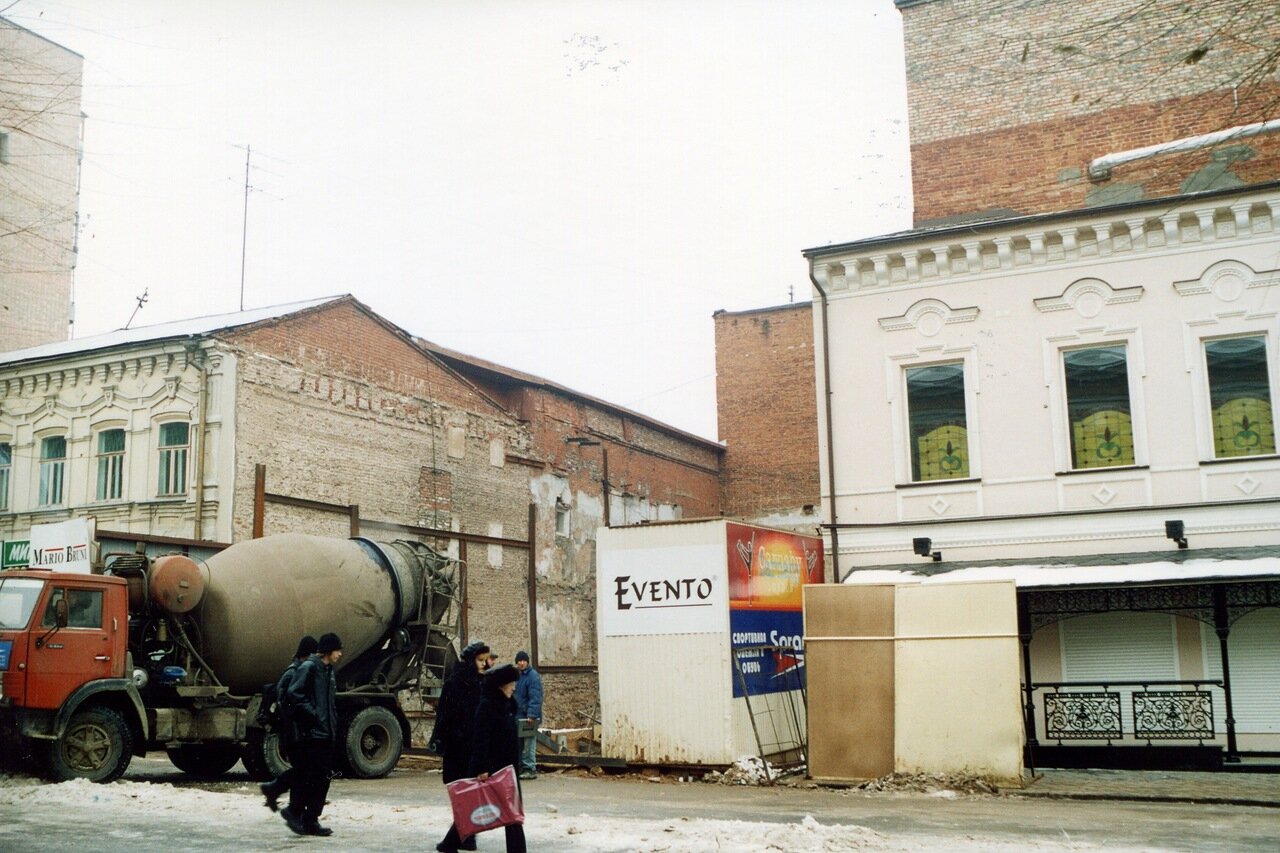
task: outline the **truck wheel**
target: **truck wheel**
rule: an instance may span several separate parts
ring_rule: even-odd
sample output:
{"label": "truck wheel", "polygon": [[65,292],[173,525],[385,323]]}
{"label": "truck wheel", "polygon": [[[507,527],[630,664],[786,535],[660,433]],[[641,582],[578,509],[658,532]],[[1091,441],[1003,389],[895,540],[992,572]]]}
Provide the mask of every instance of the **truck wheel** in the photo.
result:
{"label": "truck wheel", "polygon": [[242,751],[242,760],[251,777],[257,781],[267,781],[278,777],[292,765],[283,753],[279,736],[274,733],[268,733],[261,729],[251,729]]}
{"label": "truck wheel", "polygon": [[345,762],[354,778],[375,778],[386,776],[395,766],[401,755],[403,747],[403,736],[399,721],[391,711],[381,706],[371,706],[363,709],[354,716],[348,726],[343,740]]}
{"label": "truck wheel", "polygon": [[120,778],[130,763],[132,751],[132,733],[121,714],[108,707],[93,707],[78,712],[73,715],[62,737],[49,745],[46,764],[47,773],[55,782],[83,778],[93,782],[110,782]]}
{"label": "truck wheel", "polygon": [[213,777],[223,775],[240,760],[240,751],[237,744],[230,743],[210,743],[206,744],[188,744],[167,749],[167,754],[171,761],[177,768],[190,775],[200,777]]}

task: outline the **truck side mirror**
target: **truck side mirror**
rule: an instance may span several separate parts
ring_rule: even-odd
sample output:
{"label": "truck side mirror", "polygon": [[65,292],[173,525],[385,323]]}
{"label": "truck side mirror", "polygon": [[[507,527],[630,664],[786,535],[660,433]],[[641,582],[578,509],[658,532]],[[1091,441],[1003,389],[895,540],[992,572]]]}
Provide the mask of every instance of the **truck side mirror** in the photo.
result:
{"label": "truck side mirror", "polygon": [[58,629],[66,628],[69,620],[67,599],[64,597],[58,599],[55,603],[55,622]]}

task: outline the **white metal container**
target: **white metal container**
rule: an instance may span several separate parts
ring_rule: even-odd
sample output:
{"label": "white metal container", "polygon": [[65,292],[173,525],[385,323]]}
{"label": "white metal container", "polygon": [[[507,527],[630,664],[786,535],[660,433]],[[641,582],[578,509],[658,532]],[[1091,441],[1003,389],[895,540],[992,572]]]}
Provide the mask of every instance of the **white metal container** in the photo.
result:
{"label": "white metal container", "polygon": [[804,709],[797,691],[780,689],[802,678],[803,655],[794,653],[803,634],[800,588],[804,583],[824,580],[821,539],[720,519],[600,529],[597,540],[597,618],[603,754],[635,763],[727,765],[746,755],[777,754],[798,748],[804,728]]}

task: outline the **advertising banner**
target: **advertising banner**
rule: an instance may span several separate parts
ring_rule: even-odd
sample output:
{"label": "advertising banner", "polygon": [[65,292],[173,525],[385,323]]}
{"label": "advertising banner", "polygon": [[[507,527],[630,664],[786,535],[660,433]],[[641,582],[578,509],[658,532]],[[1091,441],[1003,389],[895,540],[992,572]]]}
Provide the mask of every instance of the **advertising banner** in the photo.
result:
{"label": "advertising banner", "polygon": [[598,592],[602,634],[606,636],[679,634],[684,633],[718,633],[728,630],[727,587],[719,544],[609,551],[599,570]]}
{"label": "advertising banner", "polygon": [[30,567],[34,568],[68,572],[87,573],[91,571],[90,544],[92,537],[89,519],[79,518],[51,524],[33,525],[30,532]]}
{"label": "advertising banner", "polygon": [[[734,697],[744,696],[743,685],[752,696],[795,689],[803,682],[802,639],[803,635],[802,586],[823,583],[825,575],[821,538],[730,523],[727,527],[729,594],[729,620],[733,652],[743,677],[734,674]],[[777,646],[773,649],[751,648],[760,646]]]}
{"label": "advertising banner", "polygon": [[8,540],[3,542],[3,546],[0,550],[0,569],[23,568],[28,567],[30,540]]}

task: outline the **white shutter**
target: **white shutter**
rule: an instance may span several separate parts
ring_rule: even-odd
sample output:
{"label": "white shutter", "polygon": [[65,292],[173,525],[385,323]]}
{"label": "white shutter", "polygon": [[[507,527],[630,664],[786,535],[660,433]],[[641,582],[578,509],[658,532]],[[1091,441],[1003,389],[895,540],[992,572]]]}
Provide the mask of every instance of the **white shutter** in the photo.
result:
{"label": "white shutter", "polygon": [[[1172,616],[1158,613],[1113,612],[1066,619],[1060,623],[1064,681],[1087,681],[1094,682],[1152,680],[1170,680],[1179,678]],[[1113,688],[1109,691],[1121,693],[1122,727],[1127,737],[1132,737],[1132,687]],[[1097,690],[1101,687],[1067,689],[1072,690]]]}
{"label": "white shutter", "polygon": [[[1231,626],[1228,642],[1229,660],[1231,670],[1233,709],[1237,733],[1272,734],[1280,733],[1280,692],[1275,685],[1280,684],[1280,608],[1265,608],[1249,613]],[[1202,631],[1204,642],[1206,678],[1221,679],[1222,674],[1220,647],[1217,636],[1212,626],[1204,625]],[[1215,725],[1219,731],[1225,731],[1225,710],[1219,700],[1220,691],[1215,691]]]}

